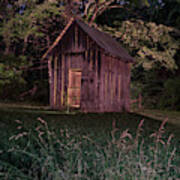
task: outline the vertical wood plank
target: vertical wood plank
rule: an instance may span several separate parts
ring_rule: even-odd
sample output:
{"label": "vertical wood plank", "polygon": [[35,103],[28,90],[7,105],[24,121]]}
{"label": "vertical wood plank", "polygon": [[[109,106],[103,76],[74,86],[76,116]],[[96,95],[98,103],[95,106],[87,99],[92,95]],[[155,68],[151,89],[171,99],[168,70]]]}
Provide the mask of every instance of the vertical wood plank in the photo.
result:
{"label": "vertical wood plank", "polygon": [[118,78],[118,99],[120,103],[121,100],[121,75],[119,73]]}
{"label": "vertical wood plank", "polygon": [[58,57],[58,73],[57,78],[58,76],[57,81],[58,84],[57,89],[58,87],[57,92],[57,104],[60,110],[61,106],[61,72],[62,58],[61,53]]}
{"label": "vertical wood plank", "polygon": [[53,98],[52,95],[53,97],[52,87],[53,83],[52,85],[53,82],[52,77],[53,79],[52,74],[52,64],[51,66],[52,62],[52,56],[50,56],[50,58],[48,60],[48,68],[49,82],[49,89],[50,93],[49,100],[51,108],[53,105],[52,98]]}
{"label": "vertical wood plank", "polygon": [[113,104],[115,104],[116,98],[116,91],[115,93],[116,89],[116,76],[114,72],[113,74],[113,82],[112,80],[113,86]]}
{"label": "vertical wood plank", "polygon": [[86,47],[87,45],[86,49],[89,50],[90,46],[89,38],[86,34]]}
{"label": "vertical wood plank", "polygon": [[111,70],[109,73],[110,78],[109,82],[110,96],[110,102],[112,108],[113,96],[113,91],[112,82],[113,78]]}
{"label": "vertical wood plank", "polygon": [[107,55],[106,58],[106,63],[107,61],[106,65],[108,65],[108,76],[107,91],[107,95],[108,93],[107,98],[107,103],[106,101],[107,105],[107,111],[110,111],[111,107],[111,73],[109,57]]}
{"label": "vertical wood plank", "polygon": [[103,84],[104,76],[104,72],[103,74],[104,66],[104,61],[105,57],[104,53],[101,52],[101,59],[99,63],[99,64],[102,66],[98,68],[99,78],[100,82],[99,93],[100,91],[99,96],[99,102],[100,106],[99,104],[100,108],[100,111],[103,112],[104,110],[104,92],[103,94],[104,86],[104,82]]}
{"label": "vertical wood plank", "polygon": [[106,111],[110,111],[111,105],[111,76],[110,72],[111,74],[110,67],[110,63],[109,58],[110,57],[106,56],[106,60],[107,72],[107,89],[106,87],[107,91],[106,106]]}
{"label": "vertical wood plank", "polygon": [[126,78],[124,69],[125,67],[123,62],[120,62],[121,66],[121,96],[122,110],[126,109],[125,108],[125,103],[126,89],[126,85],[125,87],[126,83],[125,85]]}
{"label": "vertical wood plank", "polygon": [[105,75],[104,62],[102,62],[101,77],[101,86],[102,90],[101,95],[101,106],[103,113],[105,110],[105,101],[106,103],[105,98]]}
{"label": "vertical wood plank", "polygon": [[108,84],[109,88],[108,86],[109,90],[109,111],[111,111],[112,105],[112,70],[111,63],[111,59],[108,55],[109,72],[109,86]]}
{"label": "vertical wood plank", "polygon": [[110,100],[111,108],[112,110],[113,98],[113,76],[112,69],[113,71],[112,66],[112,59],[113,58],[109,57],[110,69]]}
{"label": "vertical wood plank", "polygon": [[57,104],[57,61],[58,57],[57,54],[54,60],[54,106],[58,105]]}
{"label": "vertical wood plank", "polygon": [[99,84],[98,77],[98,50],[96,46],[96,49],[95,54],[96,52],[95,57],[95,69],[94,67],[95,71],[95,108],[98,110],[99,107],[98,106],[99,102],[98,104],[99,99],[98,84]]}
{"label": "vertical wood plank", "polygon": [[61,69],[62,67],[61,72],[61,104],[63,107],[64,103],[64,80],[65,76],[64,78],[65,63],[65,56],[66,55],[62,54],[62,65]]}
{"label": "vertical wood plank", "polygon": [[79,26],[75,25],[75,49],[79,48],[78,47],[78,27]]}
{"label": "vertical wood plank", "polygon": [[[107,101],[108,93],[108,73],[109,72],[105,71],[105,95],[104,99],[105,97],[105,102]],[[107,103],[104,104],[108,105],[107,104]]]}
{"label": "vertical wood plank", "polygon": [[126,87],[125,85],[126,89],[124,90],[126,90],[125,105],[125,109],[126,111],[130,111],[130,65],[131,64],[127,63],[125,65],[125,69],[126,83]]}
{"label": "vertical wood plank", "polygon": [[90,53],[90,61],[89,68],[91,72],[93,68],[93,51],[91,49],[89,53]]}
{"label": "vertical wood plank", "polygon": [[107,110],[109,111],[111,106],[111,91],[110,82],[111,84],[110,77],[111,79],[110,74],[110,62],[108,56],[107,58],[108,72],[108,94],[107,98],[108,108]]}
{"label": "vertical wood plank", "polygon": [[116,62],[114,58],[112,58],[112,62],[113,74],[113,82],[112,80],[113,85],[112,83],[113,89],[113,108],[116,112],[116,100],[117,102],[116,95]]}
{"label": "vertical wood plank", "polygon": [[100,79],[101,80],[100,76],[101,64],[101,58],[102,60],[101,53],[101,52],[98,48],[97,53],[97,63],[96,61],[97,65],[96,67],[97,71],[97,94],[98,98],[97,101],[98,111],[101,112],[101,107],[100,102],[101,104],[100,91],[101,93],[100,89],[101,85]]}
{"label": "vertical wood plank", "polygon": [[115,80],[115,84],[116,82],[115,87],[115,102],[116,110],[119,111],[120,107],[119,108],[118,94],[118,74],[116,70]]}
{"label": "vertical wood plank", "polygon": [[111,57],[108,57],[109,65],[109,69],[111,73],[112,71],[112,61]]}

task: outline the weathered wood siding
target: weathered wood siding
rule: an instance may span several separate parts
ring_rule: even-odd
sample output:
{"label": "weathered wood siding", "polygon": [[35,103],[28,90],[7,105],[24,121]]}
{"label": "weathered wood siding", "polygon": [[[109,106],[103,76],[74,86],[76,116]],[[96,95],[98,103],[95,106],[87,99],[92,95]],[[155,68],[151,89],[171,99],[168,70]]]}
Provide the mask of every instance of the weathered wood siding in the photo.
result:
{"label": "weathered wood siding", "polygon": [[126,90],[126,82],[125,71],[127,70],[123,69],[128,65],[119,60],[110,56],[106,55],[103,52],[102,57],[102,62],[101,75],[100,79],[101,85],[100,89],[101,95],[101,111],[112,112],[118,112],[123,110],[124,108],[125,110],[125,103],[126,99],[125,94],[129,94],[128,93]]}
{"label": "weathered wood siding", "polygon": [[118,112],[124,109],[129,110],[129,95],[130,73],[130,67],[128,64],[106,54],[102,49],[98,47],[95,42],[76,25],[72,25],[72,27],[70,28],[56,48],[52,51],[51,56],[49,61],[50,93],[50,104],[52,108],[57,109],[63,109],[68,106],[67,102],[69,78],[69,73],[68,75],[70,69],[79,69],[82,71],[81,88],[81,101],[80,107],[82,111],[93,112]]}

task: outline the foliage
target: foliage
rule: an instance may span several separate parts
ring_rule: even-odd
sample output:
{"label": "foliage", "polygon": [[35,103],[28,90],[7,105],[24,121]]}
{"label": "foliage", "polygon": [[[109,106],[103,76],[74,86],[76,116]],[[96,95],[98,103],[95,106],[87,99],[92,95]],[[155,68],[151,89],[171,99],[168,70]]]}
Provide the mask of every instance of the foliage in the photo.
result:
{"label": "foliage", "polygon": [[167,25],[173,26],[178,28],[179,30],[180,26],[180,1],[178,0],[163,0],[163,6],[158,9],[160,10],[156,12],[156,16],[154,16],[150,19],[154,20],[157,19],[157,22],[161,23],[165,23]]}
{"label": "foliage", "polygon": [[[4,59],[13,59],[9,56],[14,56],[13,63],[7,64],[12,60],[8,60],[0,62],[0,87],[0,92],[4,92],[4,88],[9,91],[6,95],[0,94],[1,99],[7,98],[11,98],[11,86],[19,90],[20,84],[24,84],[22,91],[28,91],[37,83],[39,89],[43,89],[47,88],[47,73],[43,72],[42,67],[47,69],[46,62],[40,62],[41,57],[59,34],[70,17],[76,15],[82,17],[90,24],[101,27],[104,31],[109,32],[121,42],[128,49],[130,53],[136,60],[133,70],[132,78],[134,84],[138,83],[138,93],[144,93],[144,101],[154,106],[157,102],[159,96],[163,99],[166,86],[162,81],[166,82],[170,74],[171,79],[178,74],[179,62],[179,57],[178,53],[180,45],[179,36],[180,36],[179,27],[179,17],[180,4],[179,0],[106,0],[34,0],[30,1],[24,0],[0,0],[0,53]],[[28,99],[43,101],[43,93],[46,100],[48,92],[44,92]],[[171,106],[169,102],[165,103],[162,101],[161,105],[174,107],[178,106]],[[15,96],[19,98],[18,90]],[[20,65],[23,60],[24,65]],[[43,92],[39,90],[37,92]]]}
{"label": "foliage", "polygon": [[105,134],[104,141],[99,141],[93,133],[89,134],[86,132],[82,134],[78,134],[80,129],[75,129],[61,128],[57,131],[48,126],[47,122],[41,118],[38,118],[38,122],[36,128],[30,129],[25,129],[22,121],[16,120],[17,126],[17,130],[15,134],[9,138],[10,145],[7,150],[1,149],[0,172],[1,177],[11,179],[15,178],[34,179],[115,179],[127,179],[131,178],[146,179],[169,178],[176,179],[180,177],[178,163],[179,163],[177,147],[173,146],[172,141],[173,135],[171,134],[166,140],[164,127],[166,121],[163,122],[158,130],[150,134],[149,137],[151,143],[146,144],[146,142],[142,136],[143,128],[143,119],[139,124],[134,137],[128,130],[120,131],[117,127],[116,120],[113,121],[110,135]]}
{"label": "foliage", "polygon": [[[102,25],[101,28],[115,37],[127,48],[136,61],[133,67],[132,72],[133,88],[137,93],[133,92],[132,95],[137,97],[139,93],[142,94],[144,103],[145,106],[151,108],[166,108],[170,107],[173,108],[178,109],[178,92],[174,91],[172,96],[169,95],[167,88],[166,81],[168,81],[168,78],[175,76],[176,72],[178,75],[179,63],[178,59],[179,59],[180,42],[178,38],[180,34],[179,30],[175,28],[163,25],[162,24],[158,25],[154,23],[150,22],[146,22],[139,19],[133,19],[120,22],[116,21],[111,21],[111,26],[106,25]],[[176,106],[172,106],[172,101],[176,101]],[[175,90],[176,84],[176,79],[173,84]],[[174,98],[171,97],[174,96]]]}
{"label": "foliage", "polygon": [[171,109],[175,109],[179,110],[180,108],[179,101],[180,103],[180,81],[178,77],[177,78],[169,79],[164,83],[164,91],[162,99],[160,102],[162,107],[170,108]]}
{"label": "foliage", "polygon": [[[7,22],[5,21],[4,20],[3,30],[1,31],[6,48],[6,53],[7,53],[14,48],[12,52],[17,53],[25,54],[24,53],[31,48],[31,51],[26,53],[30,56],[30,52],[39,51],[43,51],[49,45],[47,44],[51,42],[47,42],[47,35],[49,39],[49,40],[54,39],[53,34],[49,38],[49,32],[50,34],[52,30],[55,26],[55,29],[53,29],[53,33],[58,33],[54,30],[59,28],[59,30],[63,28],[63,24],[64,20],[61,16],[62,14],[62,7],[59,7],[54,4],[46,2],[42,4],[38,5],[33,9],[29,9],[25,10],[22,14],[17,14]],[[34,46],[37,42],[39,47],[36,46],[36,49],[32,49],[32,43]],[[44,38],[45,42],[45,44],[39,40],[43,38]],[[60,23],[58,27],[56,23]],[[16,45],[19,44],[20,46]]]}
{"label": "foliage", "polygon": [[179,89],[180,85],[178,77],[174,78],[173,77],[174,75],[170,73],[164,74],[163,73],[165,72],[160,73],[158,69],[154,69],[147,72],[142,72],[141,77],[137,75],[134,78],[137,80],[132,82],[132,94],[131,92],[132,98],[137,98],[139,94],[143,94],[143,103],[145,108],[161,109],[178,110],[179,110],[180,106],[179,105],[180,100],[179,93],[180,95]]}
{"label": "foliage", "polygon": [[25,57],[23,56],[16,57],[12,54],[8,54],[10,55],[1,55],[0,58],[0,97],[6,99],[7,97],[8,96],[13,99],[17,96],[17,94],[23,90],[25,88],[23,88],[26,84],[26,80],[24,79],[22,75],[23,73],[22,69],[25,65],[27,68],[28,64],[28,63]]}
{"label": "foliage", "polygon": [[90,24],[95,23],[98,16],[99,16],[108,10],[109,9],[118,8],[122,9],[127,7],[125,6],[132,7],[148,7],[149,5],[149,4],[148,0],[143,0],[139,1],[135,0],[65,0],[64,3],[67,10],[67,12],[70,16],[72,15],[83,16],[84,19]]}
{"label": "foliage", "polygon": [[42,105],[48,105],[49,103],[49,82],[47,78],[46,79],[39,81],[35,81],[34,84],[36,84],[37,88],[37,90],[38,91],[34,92],[34,94],[28,97],[23,98],[25,99],[29,102],[35,102],[39,103],[38,102]]}
{"label": "foliage", "polygon": [[[39,84],[39,90],[44,81],[44,88],[46,85],[46,80],[41,79],[47,78],[46,74],[39,77],[39,75],[44,74],[37,71],[33,72],[33,76],[30,69],[35,69],[40,66],[44,65],[44,63],[38,63],[44,51],[49,47],[60,32],[64,26],[65,20],[63,8],[56,3],[46,2],[42,3],[26,1],[18,1],[19,4],[16,4],[17,8],[17,12],[11,17],[7,19],[3,18],[0,24],[0,38],[3,40],[0,42],[1,64],[1,78],[2,76],[1,85],[1,98],[6,99],[12,99],[12,88],[9,88],[9,84],[17,90],[19,89],[19,95],[17,91],[13,96],[19,97],[21,91],[27,91],[33,87],[35,82],[40,80]],[[19,88],[19,86],[13,86],[19,84],[18,82],[27,82],[25,88]],[[23,4],[24,8],[20,13],[18,7],[20,8]],[[10,7],[15,8],[14,4],[9,4]],[[3,96],[4,89],[8,90]],[[45,93],[44,97],[47,97],[47,93]],[[35,97],[41,96],[40,94]],[[36,79],[32,78],[36,76]]]}
{"label": "foliage", "polygon": [[144,70],[149,70],[153,68],[154,67],[159,66],[164,68],[168,70],[173,70],[177,69],[176,61],[174,57],[179,50],[180,41],[179,40],[174,38],[171,34],[175,33],[179,34],[180,32],[174,28],[169,27],[164,25],[157,25],[154,23],[147,23],[141,20],[126,20],[128,21],[123,21],[121,25],[120,25],[116,28],[109,27],[105,25],[104,27],[103,25],[103,30],[104,30],[111,33],[130,49],[131,53],[132,54],[133,54],[136,59],[136,63],[135,67],[142,66]]}

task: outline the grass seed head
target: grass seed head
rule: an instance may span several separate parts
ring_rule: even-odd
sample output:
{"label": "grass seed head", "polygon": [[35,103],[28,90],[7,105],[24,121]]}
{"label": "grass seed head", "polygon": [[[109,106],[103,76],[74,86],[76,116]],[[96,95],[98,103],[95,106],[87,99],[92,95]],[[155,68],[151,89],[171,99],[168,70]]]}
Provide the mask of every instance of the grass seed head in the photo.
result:
{"label": "grass seed head", "polygon": [[170,134],[170,136],[169,136],[167,141],[167,145],[170,145],[170,143],[172,139],[174,136],[174,134]]}
{"label": "grass seed head", "polygon": [[41,118],[39,117],[36,119],[42,124],[46,126],[47,126],[47,122]]}
{"label": "grass seed head", "polygon": [[15,120],[16,123],[21,124],[22,124],[22,121],[18,120]]}

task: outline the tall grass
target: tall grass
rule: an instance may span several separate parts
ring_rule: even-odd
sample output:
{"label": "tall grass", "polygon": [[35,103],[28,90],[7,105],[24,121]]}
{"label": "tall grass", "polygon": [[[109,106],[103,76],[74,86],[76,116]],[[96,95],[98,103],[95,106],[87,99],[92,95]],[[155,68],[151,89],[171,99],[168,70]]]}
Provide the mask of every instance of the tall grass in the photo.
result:
{"label": "tall grass", "polygon": [[149,135],[148,140],[142,136],[144,120],[142,120],[137,128],[135,135],[131,134],[128,129],[122,131],[116,127],[116,119],[112,123],[112,129],[110,134],[105,136],[103,141],[96,138],[96,135],[87,133],[80,134],[81,129],[73,129],[63,128],[56,130],[50,127],[46,121],[41,118],[37,118],[38,123],[35,128],[29,129],[25,128],[22,121],[17,120],[17,133],[9,138],[9,145],[0,151],[0,178],[10,180],[18,179],[41,180],[47,179],[50,180],[56,180],[95,179],[103,180],[136,179],[144,179],[148,180],[159,179],[163,180],[172,179],[180,179],[180,158],[177,149],[178,147],[173,145],[171,142],[173,138],[172,133],[167,139],[164,126],[167,120],[165,120],[155,132]]}

